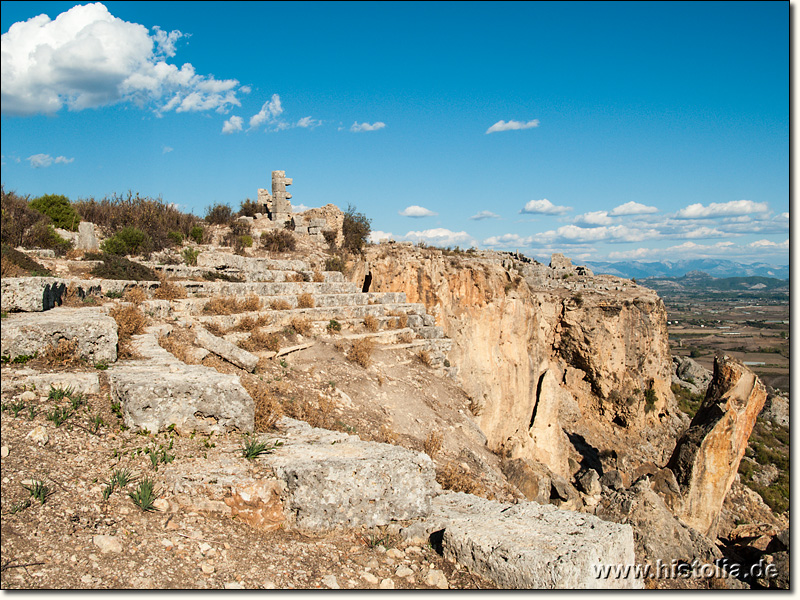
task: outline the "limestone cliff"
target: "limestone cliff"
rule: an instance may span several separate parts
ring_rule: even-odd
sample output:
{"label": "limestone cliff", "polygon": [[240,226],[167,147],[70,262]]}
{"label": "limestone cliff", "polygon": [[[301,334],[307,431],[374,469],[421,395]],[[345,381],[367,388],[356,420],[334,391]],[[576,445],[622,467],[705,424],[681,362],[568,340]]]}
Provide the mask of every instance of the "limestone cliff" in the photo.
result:
{"label": "limestone cliff", "polygon": [[481,408],[476,420],[487,437],[489,448],[509,458],[532,458],[542,462],[558,475],[569,476],[578,468],[571,458],[583,467],[629,470],[646,461],[665,464],[681,424],[670,389],[671,365],[664,305],[655,293],[618,278],[592,275],[584,269],[558,263],[554,269],[522,257],[492,252],[450,254],[441,250],[416,248],[400,244],[383,244],[369,248],[364,260],[356,264],[352,278],[361,282],[371,272],[371,291],[404,291],[410,302],[422,302],[454,343],[448,359],[457,369],[457,381]]}

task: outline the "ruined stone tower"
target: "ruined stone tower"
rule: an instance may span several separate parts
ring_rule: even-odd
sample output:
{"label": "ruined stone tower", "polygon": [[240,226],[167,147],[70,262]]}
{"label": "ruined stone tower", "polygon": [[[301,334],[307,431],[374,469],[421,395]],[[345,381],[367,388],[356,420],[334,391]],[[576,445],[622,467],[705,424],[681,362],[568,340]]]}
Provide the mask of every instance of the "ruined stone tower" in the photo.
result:
{"label": "ruined stone tower", "polygon": [[258,201],[264,208],[264,212],[272,222],[273,221],[284,223],[291,221],[292,217],[292,207],[289,199],[293,196],[286,191],[286,186],[292,185],[292,179],[285,176],[285,171],[277,170],[272,172],[272,193],[265,189],[258,189]]}

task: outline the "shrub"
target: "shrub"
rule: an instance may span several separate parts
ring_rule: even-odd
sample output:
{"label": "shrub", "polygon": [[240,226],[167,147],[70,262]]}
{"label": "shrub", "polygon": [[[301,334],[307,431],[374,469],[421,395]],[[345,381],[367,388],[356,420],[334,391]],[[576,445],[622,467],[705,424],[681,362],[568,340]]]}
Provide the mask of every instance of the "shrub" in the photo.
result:
{"label": "shrub", "polygon": [[258,328],[252,332],[247,340],[244,340],[240,345],[245,349],[252,352],[263,350],[273,351],[277,353],[281,347],[281,338],[277,333],[271,332],[266,332]]}
{"label": "shrub", "polygon": [[239,217],[240,216],[255,217],[256,213],[262,213],[263,211],[262,205],[256,201],[250,200],[249,198],[241,202],[239,212],[237,213]]}
{"label": "shrub", "polygon": [[158,281],[158,275],[151,269],[143,265],[131,261],[123,257],[114,255],[90,253],[86,255],[86,260],[102,261],[102,264],[96,266],[92,269],[91,274],[96,277],[106,279],[122,280],[145,281]]}
{"label": "shrub", "polygon": [[646,389],[644,392],[645,406],[646,412],[651,412],[655,407],[657,399],[656,392],[651,388]]}
{"label": "shrub", "polygon": [[323,237],[329,248],[333,252],[336,248],[336,243],[338,235],[337,231],[331,230],[323,230],[322,233]]}
{"label": "shrub", "polygon": [[257,296],[251,295],[242,300],[238,300],[234,297],[230,296],[226,297],[215,297],[209,300],[205,305],[203,309],[204,312],[210,314],[229,315],[244,312],[252,312],[260,310],[261,306],[261,301]]}
{"label": "shrub", "polygon": [[315,304],[313,297],[308,293],[304,293],[299,295],[297,300],[297,304],[298,308],[314,308]]}
{"label": "shrub", "polygon": [[205,220],[208,224],[217,225],[225,225],[229,223],[233,216],[233,209],[227,204],[216,203],[210,207],[208,207],[206,211]]}
{"label": "shrub", "polygon": [[432,365],[432,356],[429,350],[423,349],[418,352],[416,356],[419,361],[423,364],[429,367]]}
{"label": "shrub", "polygon": [[271,310],[287,310],[291,309],[291,305],[285,300],[281,299],[279,300],[274,300],[270,302],[269,306]]}
{"label": "shrub", "polygon": [[327,259],[325,263],[325,271],[338,271],[344,273],[345,269],[345,262],[343,258],[339,256],[334,256]]}
{"label": "shrub", "polygon": [[318,271],[314,271],[312,280],[316,283],[320,283],[325,281],[325,277],[322,273]]}
{"label": "shrub", "polygon": [[304,318],[296,317],[292,319],[291,324],[292,329],[297,333],[301,335],[307,335],[311,332],[312,328],[312,324],[310,320]]}
{"label": "shrub", "polygon": [[244,236],[240,236],[240,245],[246,248],[249,248],[253,246],[253,238],[249,235],[242,235]]}
{"label": "shrub", "polygon": [[143,332],[147,321],[145,315],[138,307],[130,305],[113,307],[109,312],[110,316],[117,321],[120,350],[127,352],[126,347],[132,336]]}
{"label": "shrub", "polygon": [[115,194],[98,202],[93,199],[76,201],[73,205],[83,219],[102,227],[107,232],[117,232],[126,227],[132,227],[141,230],[149,237],[152,251],[157,251],[175,245],[169,237],[171,232],[178,232],[186,238],[199,219],[194,215],[183,213],[172,204],[168,204],[161,199],[153,199],[129,192],[124,196]]}
{"label": "shrub", "polygon": [[347,210],[344,214],[343,227],[342,225],[343,241],[342,247],[346,250],[353,253],[360,253],[368,238],[371,231],[371,221],[364,215],[357,212],[354,206],[349,205]]}
{"label": "shrub", "polygon": [[26,234],[34,223],[42,221],[47,225],[50,221],[47,217],[31,208],[26,198],[21,197],[13,192],[6,193],[3,186],[0,190],[0,207],[2,211],[2,219],[0,223],[2,242],[13,248],[18,246],[29,247],[26,243]]}
{"label": "shrub", "polygon": [[76,231],[81,220],[80,216],[75,210],[66,196],[49,194],[38,197],[30,202],[31,208],[49,217],[55,227],[72,231]]}
{"label": "shrub", "polygon": [[424,452],[429,455],[433,459],[441,449],[443,444],[443,439],[441,434],[437,432],[430,432],[423,445]]}
{"label": "shrub", "polygon": [[56,233],[52,225],[42,221],[38,221],[32,225],[30,229],[26,232],[24,247],[33,248],[52,249],[58,256],[64,256],[72,247],[72,242],[65,239]]}
{"label": "shrub", "polygon": [[2,257],[2,277],[30,275],[51,275],[50,271],[42,265],[29,257],[25,254],[11,247],[6,244],[2,244],[0,252]]}
{"label": "shrub", "polygon": [[43,359],[48,366],[76,366],[82,364],[83,360],[78,353],[78,339],[73,339],[69,340],[65,339],[58,340],[57,346],[49,346],[42,356]]}
{"label": "shrub", "polygon": [[143,231],[135,227],[125,227],[104,241],[100,248],[107,254],[120,255],[125,255],[136,254],[146,252],[152,249],[152,243],[148,235]]}
{"label": "shrub", "polygon": [[189,236],[194,242],[198,244],[202,244],[205,236],[205,231],[203,227],[199,225],[196,225],[191,228],[189,232]]}
{"label": "shrub", "polygon": [[375,316],[371,315],[367,315],[364,319],[364,325],[367,330],[371,332],[377,332],[379,328],[379,321]]}
{"label": "shrub", "polygon": [[122,297],[123,300],[138,305],[140,304],[148,298],[147,294],[143,288],[137,287],[132,287],[125,291]]}
{"label": "shrub", "polygon": [[200,252],[192,248],[186,247],[182,252],[182,257],[184,261],[187,266],[197,266],[197,257],[199,256]]}
{"label": "shrub", "polygon": [[262,232],[260,240],[262,248],[270,252],[283,252],[294,251],[296,248],[296,240],[293,234],[285,229]]}
{"label": "shrub", "polygon": [[180,232],[174,231],[170,231],[167,236],[172,243],[177,246],[182,246],[184,239],[184,235]]}
{"label": "shrub", "polygon": [[154,291],[153,296],[155,299],[168,300],[172,300],[186,298],[188,294],[185,288],[165,279],[162,279],[158,288]]}
{"label": "shrub", "polygon": [[278,401],[261,381],[255,378],[243,378],[242,383],[249,395],[253,398],[255,411],[254,422],[254,430],[258,432],[265,432],[274,429],[278,421],[283,415],[283,411],[281,405]]}
{"label": "shrub", "polygon": [[463,492],[476,495],[481,495],[485,494],[485,489],[481,482],[469,475],[463,467],[454,464],[450,462],[442,469],[436,472],[436,479],[444,489],[448,489],[457,492]]}
{"label": "shrub", "polygon": [[361,366],[368,369],[372,362],[372,352],[374,348],[373,342],[371,340],[364,338],[353,342],[346,356],[348,360]]}
{"label": "shrub", "polygon": [[342,326],[339,322],[334,319],[331,319],[326,327],[328,331],[331,335],[336,332],[340,332],[342,330]]}

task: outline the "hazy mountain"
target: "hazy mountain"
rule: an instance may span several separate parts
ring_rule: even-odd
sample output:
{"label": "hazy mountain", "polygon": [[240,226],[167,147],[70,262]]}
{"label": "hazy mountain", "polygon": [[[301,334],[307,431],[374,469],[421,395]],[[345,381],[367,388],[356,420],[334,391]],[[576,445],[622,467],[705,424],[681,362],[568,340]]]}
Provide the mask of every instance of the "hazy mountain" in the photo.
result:
{"label": "hazy mountain", "polygon": [[649,262],[632,261],[618,262],[587,262],[586,265],[596,274],[609,274],[627,278],[649,278],[653,277],[664,278],[682,277],[693,271],[701,271],[715,278],[738,277],[749,277],[756,276],[783,279],[788,279],[790,275],[790,270],[788,265],[777,266],[764,263],[743,264],[727,260],[713,259],[686,260]]}

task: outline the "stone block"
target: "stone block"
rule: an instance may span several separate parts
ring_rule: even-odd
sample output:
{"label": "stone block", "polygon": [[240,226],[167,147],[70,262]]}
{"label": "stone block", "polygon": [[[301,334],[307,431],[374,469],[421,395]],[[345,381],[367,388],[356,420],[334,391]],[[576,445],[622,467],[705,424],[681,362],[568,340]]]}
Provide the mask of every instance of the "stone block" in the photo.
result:
{"label": "stone block", "polygon": [[197,343],[202,347],[217,355],[231,363],[244,369],[250,372],[254,371],[258,362],[258,357],[226,340],[210,333],[200,325],[193,328],[195,334]]}
{"label": "stone block", "polygon": [[102,362],[111,363],[116,362],[118,337],[116,322],[102,308],[66,308],[62,307],[39,313],[12,314],[2,321],[2,355],[12,358],[19,355],[31,355],[44,352],[50,348],[58,345],[60,340],[77,340],[76,352],[83,358],[93,364]]}

